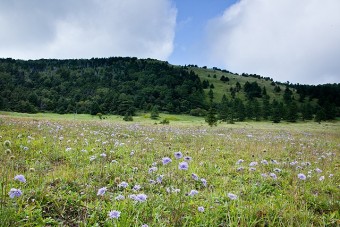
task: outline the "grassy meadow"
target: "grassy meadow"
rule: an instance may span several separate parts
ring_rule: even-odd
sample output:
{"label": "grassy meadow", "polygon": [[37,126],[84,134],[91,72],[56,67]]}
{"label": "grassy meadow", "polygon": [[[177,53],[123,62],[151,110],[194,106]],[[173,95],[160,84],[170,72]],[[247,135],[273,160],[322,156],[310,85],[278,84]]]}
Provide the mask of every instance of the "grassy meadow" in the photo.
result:
{"label": "grassy meadow", "polygon": [[274,124],[267,122],[244,122],[231,125],[224,123],[212,128],[205,123],[204,119],[188,116],[160,115],[170,120],[170,125],[157,124],[146,115],[135,116],[133,122],[124,122],[121,117],[109,116],[104,120],[86,115],[72,115],[40,114],[32,115],[1,112],[0,119],[0,226],[267,226],[340,226],[340,158],[340,122],[317,123],[313,122],[290,124],[286,123]]}

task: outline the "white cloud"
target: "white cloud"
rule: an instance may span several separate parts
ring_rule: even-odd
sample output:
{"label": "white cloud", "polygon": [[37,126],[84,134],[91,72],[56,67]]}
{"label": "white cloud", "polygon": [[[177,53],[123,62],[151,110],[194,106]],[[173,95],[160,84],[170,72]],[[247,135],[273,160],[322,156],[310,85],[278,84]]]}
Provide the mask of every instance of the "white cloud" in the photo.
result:
{"label": "white cloud", "polygon": [[209,36],[209,53],[212,61],[231,71],[241,73],[255,73],[264,76],[269,76],[278,81],[285,82],[316,84],[323,83],[340,83],[340,66],[339,62],[340,56],[340,0],[326,0],[322,1],[316,0],[241,0],[226,10],[223,15],[210,21],[207,29]]}
{"label": "white cloud", "polygon": [[118,56],[134,56],[142,58],[153,58],[165,60],[169,57],[173,50],[177,11],[170,0],[60,0],[56,1],[36,0],[5,0],[0,2],[0,26],[1,30],[0,39],[0,57],[7,57],[27,59],[50,58],[84,58]]}

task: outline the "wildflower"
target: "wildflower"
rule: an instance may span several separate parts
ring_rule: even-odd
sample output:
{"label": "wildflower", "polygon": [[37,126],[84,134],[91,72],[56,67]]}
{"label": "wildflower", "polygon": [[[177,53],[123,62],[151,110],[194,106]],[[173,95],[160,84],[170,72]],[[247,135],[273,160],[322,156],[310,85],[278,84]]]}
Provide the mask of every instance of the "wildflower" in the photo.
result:
{"label": "wildflower", "polygon": [[104,188],[100,188],[97,193],[97,195],[103,196],[107,190],[107,187],[102,187]]}
{"label": "wildflower", "polygon": [[19,181],[23,183],[26,183],[26,180],[24,176],[22,175],[16,175],[14,178],[14,179]]}
{"label": "wildflower", "polygon": [[108,218],[115,219],[113,218],[118,219],[120,216],[121,212],[119,211],[113,210],[111,211],[110,211],[108,215],[110,217]]}
{"label": "wildflower", "polygon": [[165,175],[159,175],[156,180],[158,184],[159,183],[160,185],[160,182],[161,184],[164,176]]}
{"label": "wildflower", "polygon": [[329,174],[329,178],[332,178],[334,175],[335,174]]}
{"label": "wildflower", "polygon": [[321,169],[317,168],[314,170],[319,173],[323,172],[322,171]]}
{"label": "wildflower", "polygon": [[232,193],[228,193],[228,197],[232,200],[236,200],[237,199],[237,195],[236,195]]}
{"label": "wildflower", "polygon": [[179,159],[183,157],[182,153],[179,151],[180,152],[175,152],[174,155],[176,159]]}
{"label": "wildflower", "polygon": [[243,159],[239,159],[236,163],[236,164],[240,164],[245,161]]}
{"label": "wildflower", "polygon": [[107,156],[105,153],[101,153],[100,156],[104,158]]}
{"label": "wildflower", "polygon": [[158,168],[154,166],[154,167],[149,168],[149,171],[147,172],[152,173],[156,171],[157,171]]}
{"label": "wildflower", "polygon": [[306,180],[306,176],[302,173],[299,173],[298,176],[299,179],[302,180]]}
{"label": "wildflower", "polygon": [[198,191],[196,190],[191,190],[189,194],[187,195],[192,196],[199,194],[198,193]]}
{"label": "wildflower", "polygon": [[193,174],[191,175],[194,180],[197,181],[199,180],[199,178],[195,173],[191,173]]}
{"label": "wildflower", "polygon": [[261,176],[265,178],[269,176],[265,173],[262,173]]}
{"label": "wildflower", "polygon": [[180,165],[177,167],[181,170],[188,170],[188,163],[186,162],[182,162],[178,164]]}
{"label": "wildflower", "polygon": [[146,224],[144,224],[140,227],[148,227],[148,225]]}
{"label": "wildflower", "polygon": [[137,191],[141,189],[141,186],[139,185],[135,185],[132,190]]}
{"label": "wildflower", "polygon": [[138,194],[136,195],[137,201],[141,202],[145,202],[147,199],[147,195],[143,194]]}
{"label": "wildflower", "polygon": [[130,156],[132,156],[136,153],[135,152],[133,149],[130,153]]}
{"label": "wildflower", "polygon": [[274,179],[276,180],[277,178],[276,174],[274,173],[270,173],[269,176]]}
{"label": "wildflower", "polygon": [[261,164],[266,165],[268,165],[268,161],[267,160],[263,160],[262,159]]}
{"label": "wildflower", "polygon": [[115,197],[116,198],[114,199],[119,201],[120,200],[124,200],[126,198],[122,195],[119,195]]}
{"label": "wildflower", "polygon": [[90,161],[94,161],[96,158],[96,156],[94,155],[90,157]]}
{"label": "wildflower", "polygon": [[150,181],[149,179],[149,183],[152,184],[156,184],[156,181],[155,181],[151,179]]}
{"label": "wildflower", "polygon": [[67,147],[65,151],[67,152],[72,150],[72,148],[68,147]]}
{"label": "wildflower", "polygon": [[204,212],[205,209],[203,208],[205,207],[199,206],[198,209],[199,212]]}
{"label": "wildflower", "polygon": [[274,164],[279,164],[279,162],[275,160],[272,160],[270,161]]}
{"label": "wildflower", "polygon": [[207,186],[207,182],[206,179],[202,178],[201,179],[202,184],[206,187]]}
{"label": "wildflower", "polygon": [[248,171],[255,171],[257,169],[253,167],[252,167],[248,169],[250,170]]}
{"label": "wildflower", "polygon": [[322,176],[319,178],[319,181],[323,181],[325,178],[326,177]]}
{"label": "wildflower", "polygon": [[12,188],[11,187],[9,194],[10,198],[19,197],[23,194],[22,193],[20,189]]}
{"label": "wildflower", "polygon": [[252,162],[248,165],[251,167],[258,165],[258,162],[254,162],[256,161]]}
{"label": "wildflower", "polygon": [[276,169],[275,167],[274,172],[278,172],[278,173],[282,171],[281,169],[277,168]]}
{"label": "wildflower", "polygon": [[165,158],[162,158],[162,162],[164,166],[165,165],[168,164],[172,162],[171,158],[167,157],[163,157]]}
{"label": "wildflower", "polygon": [[244,170],[244,167],[238,167],[237,170],[239,172]]}
{"label": "wildflower", "polygon": [[299,163],[296,161],[294,161],[289,163],[291,164],[289,165],[293,166]]}
{"label": "wildflower", "polygon": [[189,156],[187,156],[183,158],[185,159],[183,160],[187,161],[191,161],[193,159]]}
{"label": "wildflower", "polygon": [[118,185],[118,187],[123,188],[124,188],[128,187],[128,183],[124,181],[122,182]]}

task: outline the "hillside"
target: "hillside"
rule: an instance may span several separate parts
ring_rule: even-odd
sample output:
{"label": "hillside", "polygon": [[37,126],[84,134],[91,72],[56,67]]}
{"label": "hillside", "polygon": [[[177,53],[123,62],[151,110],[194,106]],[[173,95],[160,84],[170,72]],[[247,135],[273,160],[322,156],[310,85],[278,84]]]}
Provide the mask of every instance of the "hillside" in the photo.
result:
{"label": "hillside", "polygon": [[64,60],[51,59],[31,60],[27,61],[10,59],[0,59],[0,110],[34,113],[38,112],[104,114],[132,115],[141,111],[150,111],[155,108],[162,112],[181,114],[190,114],[196,116],[205,116],[210,108],[220,120],[230,122],[247,120],[270,120],[277,122],[284,120],[294,122],[300,119],[305,120],[316,118],[317,121],[333,119],[339,116],[340,102],[340,84],[332,84],[313,86],[275,82],[270,78],[252,74],[244,74],[240,75],[216,68],[210,69],[193,65],[185,66],[174,66],[162,61],[147,59],[114,57],[110,58],[103,58]]}

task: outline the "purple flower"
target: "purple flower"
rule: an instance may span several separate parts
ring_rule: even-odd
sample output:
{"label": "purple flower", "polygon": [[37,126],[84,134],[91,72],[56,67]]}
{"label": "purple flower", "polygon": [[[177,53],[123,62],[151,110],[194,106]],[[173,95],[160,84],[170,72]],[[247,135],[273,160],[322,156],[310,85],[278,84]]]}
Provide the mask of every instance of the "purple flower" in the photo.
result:
{"label": "purple flower", "polygon": [[192,196],[199,194],[198,193],[198,191],[196,190],[191,190],[189,194],[187,195]]}
{"label": "purple flower", "polygon": [[131,194],[130,196],[129,194],[129,198],[139,202],[145,202],[147,199],[147,195],[143,194],[139,194],[135,195],[136,194]]}
{"label": "purple flower", "polygon": [[277,177],[275,173],[270,173],[269,176],[274,179],[277,179]]}
{"label": "purple flower", "polygon": [[195,173],[191,173],[193,174],[191,175],[194,180],[197,181],[199,180],[199,178]]}
{"label": "purple flower", "polygon": [[198,209],[199,212],[204,212],[204,210],[205,210],[203,206],[199,206]]}
{"label": "purple flower", "polygon": [[123,188],[124,188],[128,187],[128,183],[124,181],[122,182],[117,186]]}
{"label": "purple flower", "polygon": [[145,202],[147,199],[147,195],[143,194],[138,194],[136,195],[137,201],[141,202]]}
{"label": "purple flower", "polygon": [[237,199],[237,195],[236,195],[232,193],[228,193],[228,197],[232,200],[236,200]]}
{"label": "purple flower", "polygon": [[302,174],[304,173],[299,173],[298,176],[299,179],[302,180],[306,180],[306,175]]}
{"label": "purple flower", "polygon": [[150,227],[146,224],[144,224],[140,227]]}
{"label": "purple flower", "polygon": [[22,194],[22,193],[20,189],[12,188],[11,187],[9,194],[10,198],[14,199],[12,198],[16,197],[20,197]]}
{"label": "purple flower", "polygon": [[319,178],[319,181],[323,181],[325,178],[326,177],[322,176]]}
{"label": "purple flower", "polygon": [[164,176],[165,175],[159,175],[156,180],[158,184],[159,183],[160,185],[160,182],[161,184]]}
{"label": "purple flower", "polygon": [[22,175],[16,175],[14,178],[14,179],[24,183],[26,183],[26,180],[24,176]]}
{"label": "purple flower", "polygon": [[102,187],[104,188],[100,188],[97,193],[97,195],[103,196],[107,190],[107,187]]}
{"label": "purple flower", "polygon": [[135,185],[132,190],[137,191],[141,189],[141,186],[139,185]]}
{"label": "purple flower", "polygon": [[314,170],[319,173],[323,172],[322,171],[321,169],[317,168]]}
{"label": "purple flower", "polygon": [[251,167],[258,165],[258,162],[254,162],[256,161],[252,162],[248,165]]}
{"label": "purple flower", "polygon": [[179,162],[178,168],[181,170],[188,170],[188,163],[186,162],[181,162],[180,164]]}
{"label": "purple flower", "polygon": [[207,186],[207,182],[206,179],[202,178],[201,179],[202,184],[206,187]]}
{"label": "purple flower", "polygon": [[162,162],[164,166],[165,165],[168,164],[172,162],[171,158],[167,157],[163,157],[165,158],[162,158]]}
{"label": "purple flower", "polygon": [[185,159],[183,160],[187,161],[191,161],[193,159],[189,156],[187,156],[183,158]]}
{"label": "purple flower", "polygon": [[110,217],[108,218],[114,219],[118,219],[120,216],[121,212],[119,211],[114,210],[110,211],[108,215]]}
{"label": "purple flower", "polygon": [[245,161],[243,159],[239,159],[236,163],[236,164],[240,164]]}
{"label": "purple flower", "polygon": [[183,157],[182,153],[179,151],[180,152],[175,152],[174,155],[176,159],[179,159]]}
{"label": "purple flower", "polygon": [[119,201],[120,200],[124,200],[126,198],[122,195],[119,195],[115,197],[116,198],[114,199]]}
{"label": "purple flower", "polygon": [[156,172],[158,168],[154,166],[154,167],[149,168],[149,171],[147,172],[151,173]]}
{"label": "purple flower", "polygon": [[261,164],[268,165],[268,161],[267,160],[263,160],[262,159]]}
{"label": "purple flower", "polygon": [[278,173],[282,171],[281,169],[277,168],[276,169],[275,167],[274,172],[278,172]]}

